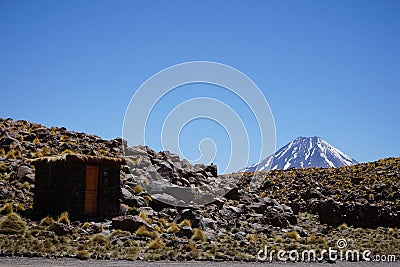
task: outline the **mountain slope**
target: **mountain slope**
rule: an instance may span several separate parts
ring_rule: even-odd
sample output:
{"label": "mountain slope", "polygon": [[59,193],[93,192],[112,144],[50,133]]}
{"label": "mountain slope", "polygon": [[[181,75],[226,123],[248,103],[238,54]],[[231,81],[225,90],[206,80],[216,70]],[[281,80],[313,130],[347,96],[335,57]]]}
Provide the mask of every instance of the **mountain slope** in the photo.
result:
{"label": "mountain slope", "polygon": [[297,168],[318,167],[325,168],[347,166],[358,164],[358,162],[333,146],[323,139],[315,136],[316,137],[299,137],[278,150],[275,154],[270,156],[261,162],[244,169],[245,172],[261,171],[271,169],[282,169]]}

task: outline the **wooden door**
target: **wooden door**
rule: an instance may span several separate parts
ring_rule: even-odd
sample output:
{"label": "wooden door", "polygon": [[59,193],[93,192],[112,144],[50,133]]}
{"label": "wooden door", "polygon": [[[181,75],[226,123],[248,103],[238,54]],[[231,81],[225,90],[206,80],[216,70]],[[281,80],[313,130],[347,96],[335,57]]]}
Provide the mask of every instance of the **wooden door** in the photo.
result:
{"label": "wooden door", "polygon": [[86,180],[85,201],[85,213],[92,214],[93,214],[97,213],[98,191],[98,182],[99,170],[99,166],[88,165],[86,168]]}

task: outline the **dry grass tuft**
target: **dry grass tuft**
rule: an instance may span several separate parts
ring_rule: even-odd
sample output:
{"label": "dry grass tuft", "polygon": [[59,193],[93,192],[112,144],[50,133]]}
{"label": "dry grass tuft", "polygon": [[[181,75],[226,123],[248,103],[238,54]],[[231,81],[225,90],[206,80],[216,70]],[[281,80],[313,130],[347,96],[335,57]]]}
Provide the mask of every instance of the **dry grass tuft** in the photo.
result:
{"label": "dry grass tuft", "polygon": [[180,227],[186,226],[191,227],[191,223],[190,220],[186,219],[185,219],[180,223],[177,225]]}
{"label": "dry grass tuft", "polygon": [[91,238],[93,239],[91,239],[94,244],[99,244],[97,245],[105,246],[109,244],[109,241],[107,237],[102,234],[96,234],[96,235]]}
{"label": "dry grass tuft", "polygon": [[0,210],[0,214],[3,215],[7,215],[13,212],[13,203],[8,203],[4,205]]}
{"label": "dry grass tuft", "polygon": [[298,231],[291,231],[286,233],[286,237],[294,240],[298,240],[300,237],[300,235],[296,232]]}
{"label": "dry grass tuft", "polygon": [[140,185],[136,185],[133,189],[133,190],[135,194],[139,194],[143,192],[144,191],[142,187]]}
{"label": "dry grass tuft", "polygon": [[44,217],[40,222],[40,225],[45,226],[51,226],[53,225],[55,221],[52,217],[48,215],[49,216]]}
{"label": "dry grass tuft", "polygon": [[61,223],[65,224],[70,225],[70,221],[68,212],[64,211],[66,212],[64,212],[58,217],[57,221],[60,223]]}
{"label": "dry grass tuft", "polygon": [[174,234],[179,232],[180,230],[180,229],[175,223],[171,223],[168,229],[167,228],[167,233],[174,233]]}
{"label": "dry grass tuft", "polygon": [[147,223],[152,224],[152,220],[150,218],[149,219],[145,210],[142,210],[139,215],[142,219],[146,221]]}
{"label": "dry grass tuft", "polygon": [[86,250],[79,250],[77,254],[77,258],[81,260],[86,260],[90,258],[90,253]]}
{"label": "dry grass tuft", "polygon": [[136,230],[135,235],[139,237],[148,237],[153,239],[157,237],[159,237],[158,236],[157,232],[153,231],[148,231],[146,226],[144,225],[142,225]]}
{"label": "dry grass tuft", "polygon": [[148,246],[148,249],[153,250],[157,249],[161,249],[165,247],[165,245],[160,238],[156,238],[156,239],[150,242]]}
{"label": "dry grass tuft", "polygon": [[13,212],[12,212],[7,215],[2,217],[0,220],[0,233],[7,234],[19,234],[24,232],[26,227],[26,222],[23,221],[19,215]]}
{"label": "dry grass tuft", "polygon": [[196,241],[200,241],[205,242],[207,239],[205,234],[201,228],[195,228],[194,231],[194,235],[193,233],[192,239]]}

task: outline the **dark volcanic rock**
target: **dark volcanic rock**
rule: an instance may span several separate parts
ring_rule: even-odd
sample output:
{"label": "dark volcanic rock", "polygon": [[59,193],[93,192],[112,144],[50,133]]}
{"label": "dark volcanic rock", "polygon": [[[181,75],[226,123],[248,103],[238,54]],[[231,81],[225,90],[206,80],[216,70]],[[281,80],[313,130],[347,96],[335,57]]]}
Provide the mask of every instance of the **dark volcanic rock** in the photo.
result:
{"label": "dark volcanic rock", "polygon": [[240,199],[239,190],[237,187],[233,187],[235,188],[230,189],[225,195],[224,197],[228,199],[234,200],[238,200]]}
{"label": "dark volcanic rock", "polygon": [[396,227],[400,225],[400,207],[381,207],[365,202],[364,203],[356,202],[342,203],[331,198],[323,201],[314,201],[309,204],[312,211],[319,215],[320,222],[336,227],[344,223],[355,227],[374,228],[381,226]]}
{"label": "dark volcanic rock", "polygon": [[54,222],[53,227],[52,225],[51,230],[53,230],[55,234],[60,236],[62,235],[71,234],[74,227],[70,225],[62,224],[64,223]]}
{"label": "dark volcanic rock", "polygon": [[180,230],[178,234],[178,236],[183,237],[185,237],[190,238],[193,234],[194,232],[192,228],[188,226],[183,226]]}
{"label": "dark volcanic rock", "polygon": [[118,229],[126,231],[135,232],[140,226],[144,225],[149,228],[151,228],[151,226],[142,218],[138,216],[126,215],[122,216],[119,216],[112,219],[112,226],[114,229]]}

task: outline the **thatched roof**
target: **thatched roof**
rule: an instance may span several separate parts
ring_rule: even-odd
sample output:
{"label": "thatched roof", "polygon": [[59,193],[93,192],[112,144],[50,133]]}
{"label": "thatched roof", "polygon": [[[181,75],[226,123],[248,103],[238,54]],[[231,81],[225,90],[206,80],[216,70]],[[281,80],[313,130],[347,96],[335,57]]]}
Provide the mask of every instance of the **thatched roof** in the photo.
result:
{"label": "thatched roof", "polygon": [[42,157],[35,159],[29,160],[29,162],[35,165],[36,164],[45,164],[55,162],[61,162],[59,161],[65,162],[69,161],[76,162],[99,163],[104,163],[108,164],[112,163],[121,165],[126,163],[124,158],[118,158],[102,156],[95,156],[76,154],[60,154],[62,155],[54,156]]}

